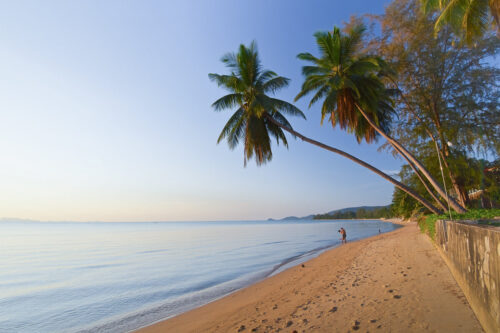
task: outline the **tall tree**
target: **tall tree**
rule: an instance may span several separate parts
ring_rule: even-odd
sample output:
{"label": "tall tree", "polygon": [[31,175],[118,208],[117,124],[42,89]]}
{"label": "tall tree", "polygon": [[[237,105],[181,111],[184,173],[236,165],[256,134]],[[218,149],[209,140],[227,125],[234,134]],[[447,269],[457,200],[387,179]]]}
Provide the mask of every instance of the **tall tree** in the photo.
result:
{"label": "tall tree", "polygon": [[232,53],[226,54],[221,60],[230,70],[230,75],[209,74],[209,78],[230,92],[216,101],[212,105],[216,111],[236,108],[236,112],[232,115],[220,134],[218,142],[226,138],[230,148],[235,148],[242,140],[244,147],[244,162],[254,155],[258,166],[272,159],[271,137],[276,138],[278,145],[281,140],[287,147],[287,142],[283,130],[307,142],[345,157],[363,166],[376,173],[410,195],[431,211],[436,213],[440,211],[413,190],[369,164],[343,151],[308,138],[293,130],[290,124],[281,112],[292,115],[305,117],[301,111],[290,103],[268,96],[285,87],[289,84],[289,79],[282,77],[271,71],[262,69],[255,43],[253,43],[248,47],[241,45],[237,54]]}
{"label": "tall tree", "polygon": [[418,168],[438,193],[450,203],[454,210],[461,213],[465,212],[465,208],[459,205],[454,199],[450,197],[419,160],[397,141],[388,134],[388,123],[391,119],[392,105],[391,95],[380,76],[388,71],[385,63],[380,57],[360,52],[363,35],[366,29],[363,24],[351,26],[344,34],[336,26],[332,32],[319,32],[315,34],[320,56],[316,57],[309,53],[302,53],[298,55],[299,59],[307,61],[312,64],[303,67],[303,73],[305,77],[301,92],[297,95],[296,100],[314,92],[309,107],[320,100],[323,101],[321,111],[323,119],[328,114],[333,127],[339,124],[340,128],[354,132],[359,141],[363,138],[368,142],[372,142],[375,138],[375,132],[383,136],[394,149],[414,166]]}
{"label": "tall tree", "polygon": [[468,44],[472,44],[474,40],[483,36],[490,26],[496,26],[497,31],[500,35],[500,26],[499,22],[500,16],[500,0],[421,0],[425,14],[431,14],[436,11],[439,11],[434,26],[435,32],[439,32],[444,26],[448,24],[457,31],[463,34]]}
{"label": "tall tree", "polygon": [[442,158],[448,184],[451,184],[461,205],[468,204],[467,189],[467,169],[464,156],[482,154],[495,157],[500,153],[500,115],[499,108],[500,92],[499,88],[500,70],[491,63],[500,50],[500,41],[490,32],[477,39],[474,46],[467,46],[460,42],[460,37],[448,28],[443,28],[437,35],[433,36],[432,18],[422,13],[419,0],[394,0],[386,9],[385,14],[376,18],[382,29],[381,37],[372,39],[370,48],[376,50],[389,62],[397,72],[390,84],[400,92],[395,98],[398,117],[393,119],[395,123],[391,134],[421,159],[426,159],[425,154],[430,154],[435,159]]}

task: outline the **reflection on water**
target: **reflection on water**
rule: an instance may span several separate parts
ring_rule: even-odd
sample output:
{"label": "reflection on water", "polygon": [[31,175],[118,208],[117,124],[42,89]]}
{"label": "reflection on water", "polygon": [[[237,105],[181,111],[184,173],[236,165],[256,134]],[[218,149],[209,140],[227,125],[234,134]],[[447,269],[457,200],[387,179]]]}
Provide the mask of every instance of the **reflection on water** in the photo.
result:
{"label": "reflection on water", "polygon": [[318,254],[320,250],[339,244],[338,228],[342,225],[347,231],[349,241],[392,230],[398,226],[378,221],[301,221],[297,222],[194,222],[172,223],[0,223],[0,332],[62,332],[93,331],[120,332],[131,330],[204,304],[271,274],[280,271]]}

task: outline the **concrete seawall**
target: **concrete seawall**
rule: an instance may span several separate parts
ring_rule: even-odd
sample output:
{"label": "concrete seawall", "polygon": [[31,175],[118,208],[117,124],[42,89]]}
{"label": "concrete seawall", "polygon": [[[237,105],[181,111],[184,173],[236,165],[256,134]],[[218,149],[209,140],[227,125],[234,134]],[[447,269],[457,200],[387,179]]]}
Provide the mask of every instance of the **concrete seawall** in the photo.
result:
{"label": "concrete seawall", "polygon": [[435,241],[444,259],[467,298],[473,310],[486,332],[500,332],[500,228],[462,222],[440,220],[436,221],[436,234]]}

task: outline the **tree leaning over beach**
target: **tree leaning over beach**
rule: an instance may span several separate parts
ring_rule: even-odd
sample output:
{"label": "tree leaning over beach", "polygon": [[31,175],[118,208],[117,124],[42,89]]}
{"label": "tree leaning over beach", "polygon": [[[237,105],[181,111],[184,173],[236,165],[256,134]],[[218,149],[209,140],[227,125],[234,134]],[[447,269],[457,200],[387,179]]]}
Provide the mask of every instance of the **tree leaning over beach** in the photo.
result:
{"label": "tree leaning over beach", "polygon": [[240,45],[238,53],[228,53],[220,59],[230,71],[230,75],[209,74],[210,79],[231,93],[216,100],[212,105],[215,111],[221,111],[227,109],[236,109],[235,113],[229,119],[219,136],[218,143],[226,138],[230,149],[234,149],[241,141],[244,146],[244,163],[254,156],[258,166],[272,160],[271,138],[275,138],[277,143],[282,142],[287,148],[288,144],[283,131],[287,131],[294,136],[314,145],[343,156],[374,172],[414,198],[431,211],[438,214],[440,211],[415,191],[369,164],[343,151],[311,139],[295,131],[283,114],[305,117],[301,110],[290,103],[268,96],[289,85],[289,79],[279,76],[274,72],[262,68],[255,43],[253,41],[250,46]]}
{"label": "tree leaning over beach", "polygon": [[357,24],[348,28],[346,33],[342,33],[336,26],[332,32],[318,32],[314,35],[321,55],[317,58],[310,53],[301,53],[297,57],[312,64],[303,66],[303,74],[305,78],[301,91],[294,100],[297,100],[309,94],[314,94],[309,104],[309,108],[317,102],[322,101],[321,115],[323,120],[328,115],[333,128],[338,124],[340,128],[353,132],[360,143],[363,139],[369,143],[376,139],[376,134],[380,135],[414,168],[416,173],[418,169],[442,198],[449,202],[455,211],[462,213],[467,210],[450,197],[419,160],[397,141],[387,134],[391,115],[393,111],[392,102],[390,95],[391,91],[386,88],[382,78],[390,72],[389,68],[379,56],[363,54],[360,50],[363,35],[366,30],[364,24]]}

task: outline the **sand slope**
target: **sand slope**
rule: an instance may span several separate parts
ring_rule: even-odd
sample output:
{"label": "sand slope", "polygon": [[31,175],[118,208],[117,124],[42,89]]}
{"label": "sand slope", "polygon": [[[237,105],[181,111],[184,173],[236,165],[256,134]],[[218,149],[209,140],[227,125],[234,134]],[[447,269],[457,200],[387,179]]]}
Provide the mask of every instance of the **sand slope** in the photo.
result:
{"label": "sand slope", "polygon": [[140,330],[141,333],[167,332],[345,332],[351,331],[368,332],[482,332],[480,325],[451,274],[429,239],[418,231],[414,223],[390,233],[347,244],[326,252],[316,258],[298,266],[200,308]]}

